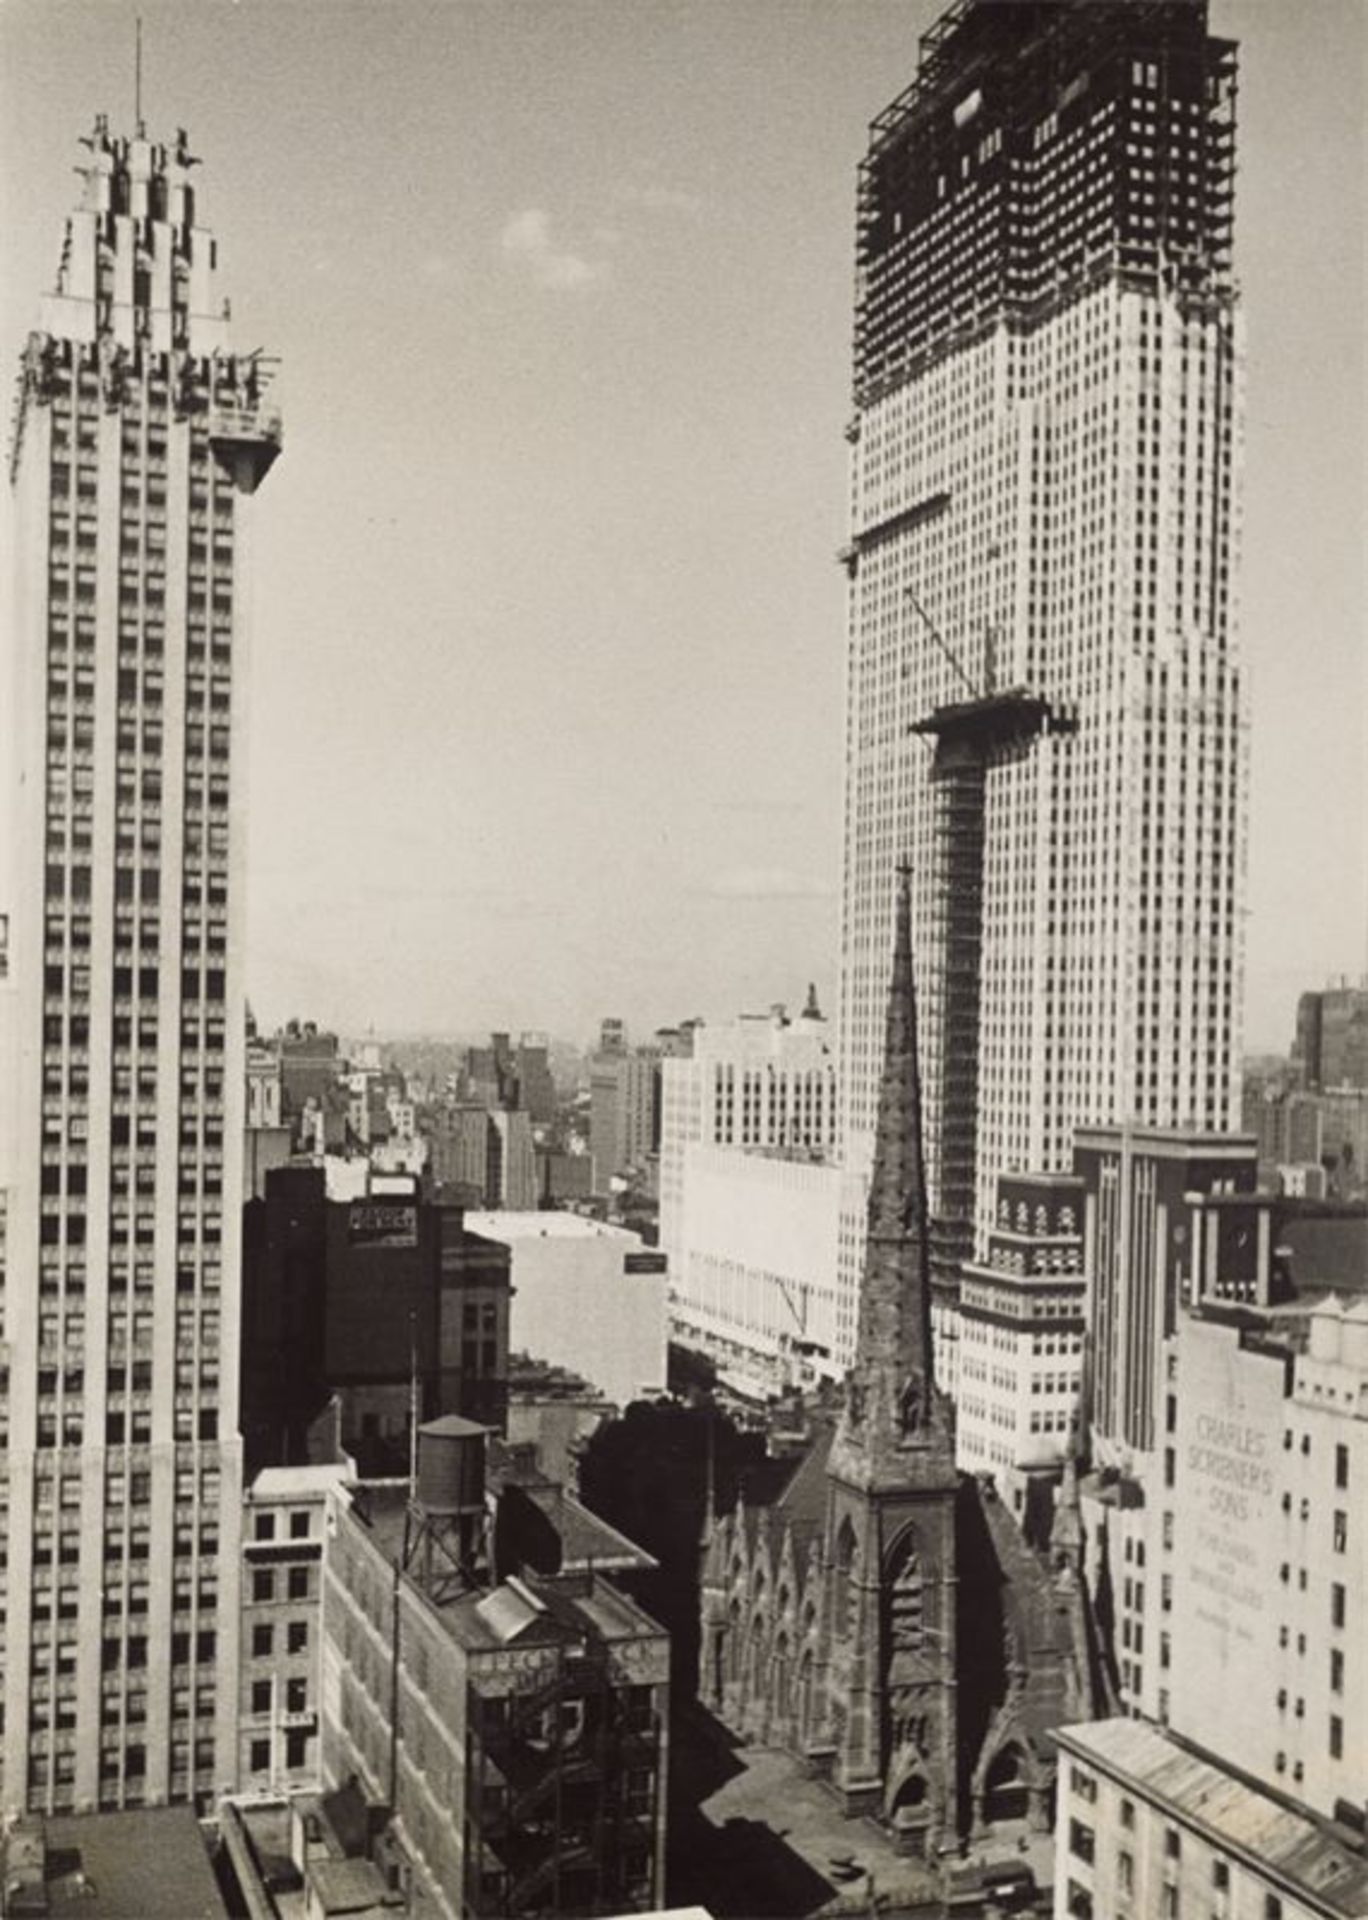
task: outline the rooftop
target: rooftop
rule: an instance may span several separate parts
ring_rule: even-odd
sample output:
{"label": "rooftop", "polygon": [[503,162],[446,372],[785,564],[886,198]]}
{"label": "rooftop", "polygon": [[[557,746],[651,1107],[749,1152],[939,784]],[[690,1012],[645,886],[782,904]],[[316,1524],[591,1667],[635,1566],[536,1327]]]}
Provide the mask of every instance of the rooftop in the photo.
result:
{"label": "rooftop", "polygon": [[618,1530],[593,1513],[557,1483],[543,1477],[519,1474],[517,1484],[553,1523],[562,1543],[562,1571],[569,1573],[598,1569],[602,1571],[654,1571],[658,1564],[655,1559]]}
{"label": "rooftop", "polygon": [[1128,1127],[1117,1125],[1079,1127],[1075,1135],[1075,1149],[1117,1151],[1128,1142],[1132,1149],[1177,1158],[1255,1160],[1257,1151],[1257,1138],[1254,1134],[1239,1132],[1217,1133],[1182,1128],[1133,1124]]}
{"label": "rooftop", "polygon": [[248,1499],[265,1500],[300,1498],[325,1494],[332,1486],[349,1482],[355,1478],[355,1464],[348,1460],[341,1463],[308,1464],[263,1468],[253,1478],[247,1490]]}
{"label": "rooftop", "polygon": [[1060,1730],[1061,1745],[1129,1782],[1219,1846],[1247,1857],[1264,1873],[1283,1880],[1312,1911],[1341,1920],[1361,1920],[1368,1915],[1368,1857],[1337,1830],[1149,1723],[1125,1717]]}
{"label": "rooftop", "polygon": [[471,1210],[464,1215],[467,1230],[498,1242],[509,1243],[521,1240],[546,1239],[584,1240],[606,1239],[633,1246],[639,1243],[640,1236],[632,1231],[577,1214],[559,1211]]}
{"label": "rooftop", "polygon": [[[615,1530],[550,1482],[522,1489],[549,1517],[561,1540],[562,1564],[558,1573],[542,1576],[525,1571],[515,1584],[504,1578],[437,1595],[414,1582],[413,1586],[467,1653],[497,1652],[514,1637],[524,1646],[565,1644],[589,1634],[609,1642],[663,1638],[664,1630],[600,1574],[605,1570],[647,1569],[655,1563]],[[392,1564],[403,1554],[408,1494],[406,1482],[362,1483],[354,1509],[378,1551]]]}
{"label": "rooftop", "polygon": [[244,1902],[241,1908],[259,1920],[334,1920],[392,1920],[404,1902],[372,1855],[371,1808],[354,1780],[332,1792],[305,1791],[283,1799],[242,1799],[223,1803],[220,1817],[225,1850]]}
{"label": "rooftop", "polygon": [[[19,1822],[6,1839],[6,1911],[55,1914],[80,1913],[87,1920],[226,1920],[227,1912],[197,1820],[187,1806],[76,1815]],[[46,1905],[21,1905],[25,1885],[45,1895]]]}

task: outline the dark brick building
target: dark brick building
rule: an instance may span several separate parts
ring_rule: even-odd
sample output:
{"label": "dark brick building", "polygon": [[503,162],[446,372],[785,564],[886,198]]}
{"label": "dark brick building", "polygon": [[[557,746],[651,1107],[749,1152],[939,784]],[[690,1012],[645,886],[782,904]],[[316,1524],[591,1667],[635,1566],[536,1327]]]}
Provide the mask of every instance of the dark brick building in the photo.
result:
{"label": "dark brick building", "polygon": [[506,1249],[466,1230],[461,1207],[428,1202],[394,1182],[360,1200],[329,1201],[322,1168],[291,1166],[269,1172],[263,1197],[245,1208],[243,1248],[242,1424],[249,1473],[263,1466],[300,1462],[312,1457],[310,1432],[334,1396],[339,1403],[341,1443],[368,1473],[406,1470],[413,1399],[420,1420],[456,1413],[503,1431],[507,1388],[509,1257]]}

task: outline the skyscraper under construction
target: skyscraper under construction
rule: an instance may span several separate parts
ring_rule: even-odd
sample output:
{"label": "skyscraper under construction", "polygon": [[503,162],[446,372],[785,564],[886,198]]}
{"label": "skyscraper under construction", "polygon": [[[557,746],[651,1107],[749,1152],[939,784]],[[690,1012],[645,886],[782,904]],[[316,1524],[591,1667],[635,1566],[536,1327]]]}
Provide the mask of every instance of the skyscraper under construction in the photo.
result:
{"label": "skyscraper under construction", "polygon": [[231,350],[213,236],[198,223],[196,162],[181,134],[171,146],[113,135],[102,117],[85,143],[82,202],[69,218],[57,278],[23,358],[12,449],[19,600],[8,646],[0,916],[10,935],[0,1001],[5,1098],[0,1283],[7,1433],[0,1438],[0,1528],[9,1550],[3,1580],[4,1807],[48,1811],[212,1798],[235,1781],[239,1487],[237,1304],[243,1086],[241,733],[247,570],[253,496],[281,443],[263,361]]}
{"label": "skyscraper under construction", "polygon": [[1235,599],[1242,400],[1242,329],[1232,264],[1236,51],[1208,33],[1205,0],[958,0],[923,39],[916,79],[874,123],[859,177],[847,680],[840,1068],[849,1192],[843,1221],[840,1358],[853,1353],[862,1189],[872,1142],[895,860],[911,860],[921,993],[934,1268],[944,1329],[959,1262],[989,1227],[998,1172],[1067,1167],[1075,1126],[1126,1122],[1219,1129],[1233,1124],[1240,1049],[1246,760]]}

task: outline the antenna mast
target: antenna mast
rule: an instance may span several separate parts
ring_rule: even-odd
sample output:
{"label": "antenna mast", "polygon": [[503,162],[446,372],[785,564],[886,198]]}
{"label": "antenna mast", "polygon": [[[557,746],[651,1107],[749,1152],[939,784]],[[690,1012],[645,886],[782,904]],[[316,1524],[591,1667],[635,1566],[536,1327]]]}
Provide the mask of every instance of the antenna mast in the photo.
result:
{"label": "antenna mast", "polygon": [[137,16],[135,22],[135,125],[137,137],[143,138],[145,130],[142,115],[142,23],[141,16]]}

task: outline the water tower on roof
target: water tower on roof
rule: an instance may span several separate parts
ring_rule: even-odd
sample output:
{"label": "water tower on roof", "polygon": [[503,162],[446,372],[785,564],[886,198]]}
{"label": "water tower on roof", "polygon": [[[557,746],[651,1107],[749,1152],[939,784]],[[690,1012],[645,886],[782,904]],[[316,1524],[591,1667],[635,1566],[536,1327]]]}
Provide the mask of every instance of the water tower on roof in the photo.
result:
{"label": "water tower on roof", "polygon": [[405,1529],[404,1564],[433,1600],[440,1602],[485,1582],[488,1566],[485,1471],[488,1428],[456,1415],[447,1415],[419,1426],[417,1437],[417,1473]]}

